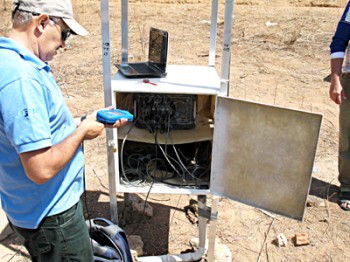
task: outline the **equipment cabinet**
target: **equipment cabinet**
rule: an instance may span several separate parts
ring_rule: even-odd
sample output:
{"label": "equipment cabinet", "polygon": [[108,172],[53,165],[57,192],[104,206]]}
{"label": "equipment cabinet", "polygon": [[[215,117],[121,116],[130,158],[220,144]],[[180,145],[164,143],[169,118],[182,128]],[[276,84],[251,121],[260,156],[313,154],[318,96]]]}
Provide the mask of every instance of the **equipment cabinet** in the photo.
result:
{"label": "equipment cabinet", "polygon": [[[123,77],[119,72],[111,79],[111,63],[109,25],[109,1],[101,1],[102,35],[104,86],[105,104],[116,106],[134,113],[134,96],[140,94],[186,95],[192,95],[196,97],[195,128],[188,130],[171,130],[173,144],[189,144],[204,141],[213,141],[214,110],[217,94],[228,95],[229,69],[233,7],[233,0],[225,2],[225,22],[222,49],[222,56],[221,77],[217,72],[215,65],[215,59],[217,36],[218,0],[213,0],[211,7],[211,18],[210,39],[208,43],[209,51],[208,66],[176,65],[168,64],[168,76],[164,78],[151,78],[155,85],[144,83],[142,79],[132,79]],[[147,130],[134,127],[128,135],[127,133],[132,123],[117,130],[107,130],[108,158],[110,190],[111,196],[111,213],[113,221],[117,221],[116,200],[114,196],[116,192],[129,193],[133,192],[144,193],[149,191],[148,187],[140,185],[121,183],[120,164],[119,157],[121,142],[127,134],[127,140],[142,143],[154,143],[154,137]],[[210,184],[205,188],[195,188],[171,186],[161,183],[154,183],[151,193],[171,193],[205,195],[210,194]],[[122,62],[127,62],[128,58],[128,0],[121,0],[121,24]],[[166,133],[157,135],[160,144],[166,144]]]}
{"label": "equipment cabinet", "polygon": [[[117,176],[117,191],[126,193],[130,192],[147,193],[150,189],[150,193],[209,194],[210,173],[211,149],[211,142],[213,138],[214,113],[215,99],[218,92],[220,80],[214,68],[203,66],[185,66],[169,65],[168,70],[168,77],[151,79],[153,85],[143,82],[143,79],[128,79],[118,73],[112,80],[112,88],[114,103],[119,108],[134,112],[134,123],[130,123],[117,131],[120,155],[126,155],[125,147],[129,141],[135,142],[130,147],[132,152],[144,152],[144,155],[149,155],[148,159],[158,159],[158,164],[162,169],[154,181],[145,181],[138,183],[138,177],[134,182],[122,178],[127,175],[124,166],[132,160],[128,161],[127,157],[119,157],[119,179]],[[174,123],[181,127],[167,131],[168,121]],[[167,119],[168,111],[174,112],[173,121]],[[141,128],[135,126],[135,122],[140,122],[140,117],[144,119]],[[191,177],[193,168],[197,168],[197,177]],[[150,107],[139,109],[142,113],[138,115],[136,107]],[[142,115],[145,111],[150,112],[148,117]],[[166,179],[167,174],[173,174],[171,179]],[[147,167],[157,164],[152,161]],[[205,169],[203,164],[190,162],[205,162]],[[154,131],[154,121],[158,126]],[[147,144],[154,145],[147,148]],[[138,163],[145,162],[139,159]],[[138,168],[130,165],[132,169]],[[137,155],[144,160],[142,155]],[[132,161],[138,161],[134,157]],[[183,165],[191,165],[187,168]]]}

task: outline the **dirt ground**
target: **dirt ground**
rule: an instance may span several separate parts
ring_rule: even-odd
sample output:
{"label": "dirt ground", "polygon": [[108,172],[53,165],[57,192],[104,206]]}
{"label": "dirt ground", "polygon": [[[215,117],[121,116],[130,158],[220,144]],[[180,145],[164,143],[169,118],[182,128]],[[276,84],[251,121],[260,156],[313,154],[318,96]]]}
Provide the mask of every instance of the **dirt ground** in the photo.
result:
{"label": "dirt ground", "polygon": [[[236,0],[234,7],[230,87],[230,96],[237,98],[324,114],[310,192],[303,222],[280,216],[271,216],[256,208],[226,199],[220,200],[217,233],[217,239],[231,250],[233,261],[350,261],[350,226],[349,213],[341,210],[337,204],[337,193],[339,186],[337,179],[337,164],[338,108],[328,97],[329,83],[323,80],[329,73],[329,43],[347,0]],[[129,0],[129,61],[136,61],[145,59],[149,26],[166,29],[170,34],[169,64],[207,65],[208,61],[210,6],[210,0]],[[100,1],[92,0],[72,0],[77,18],[91,33],[87,38],[71,37],[66,48],[55,59],[51,64],[55,75],[73,115],[78,116],[103,107],[104,101],[102,62]],[[154,218],[146,218],[133,211],[133,218],[127,220],[123,227],[128,234],[140,235],[144,243],[143,255],[177,254],[191,248],[189,241],[198,235],[198,227],[186,218],[184,207],[196,196],[152,194],[147,198],[154,211]],[[106,145],[105,135],[95,140],[85,142],[87,198],[87,205],[90,216],[110,218]],[[28,256],[20,241],[9,229],[5,215],[0,209],[0,261],[29,261]],[[110,1],[112,64],[121,60],[120,16],[120,1]],[[0,36],[9,33],[11,1],[5,0],[0,2]],[[307,246],[294,246],[293,237],[300,233],[308,234],[310,242]],[[222,38],[224,1],[219,0],[219,42]],[[285,247],[277,247],[273,240],[280,232],[286,236],[289,244]],[[220,73],[221,53],[221,46],[218,42],[217,66]],[[117,194],[119,207],[123,205],[123,194]],[[112,73],[116,74],[116,68],[112,65]],[[146,195],[139,194],[145,200]]]}

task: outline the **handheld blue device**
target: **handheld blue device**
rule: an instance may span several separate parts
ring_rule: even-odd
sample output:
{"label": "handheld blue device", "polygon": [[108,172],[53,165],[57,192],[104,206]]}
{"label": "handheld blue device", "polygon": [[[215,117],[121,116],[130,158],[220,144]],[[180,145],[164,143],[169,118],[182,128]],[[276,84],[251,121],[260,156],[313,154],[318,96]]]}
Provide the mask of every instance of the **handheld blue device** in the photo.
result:
{"label": "handheld blue device", "polygon": [[103,110],[99,110],[97,113],[97,121],[98,121],[104,124],[113,124],[117,121],[124,118],[131,122],[133,121],[133,115],[127,111],[125,110],[118,109],[114,109],[108,110],[109,109],[105,109]]}

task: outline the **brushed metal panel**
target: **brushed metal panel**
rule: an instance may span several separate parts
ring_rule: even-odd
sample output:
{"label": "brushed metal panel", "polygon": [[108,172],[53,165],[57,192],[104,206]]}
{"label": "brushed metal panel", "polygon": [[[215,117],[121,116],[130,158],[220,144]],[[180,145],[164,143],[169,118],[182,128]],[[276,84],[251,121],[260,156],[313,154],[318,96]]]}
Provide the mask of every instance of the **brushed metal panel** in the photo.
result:
{"label": "brushed metal panel", "polygon": [[317,147],[321,123],[323,115],[240,100],[224,97],[218,97],[215,113],[215,121],[213,155],[211,181],[211,192],[255,207],[260,208],[298,220],[303,220],[305,205],[310,186],[312,170]]}

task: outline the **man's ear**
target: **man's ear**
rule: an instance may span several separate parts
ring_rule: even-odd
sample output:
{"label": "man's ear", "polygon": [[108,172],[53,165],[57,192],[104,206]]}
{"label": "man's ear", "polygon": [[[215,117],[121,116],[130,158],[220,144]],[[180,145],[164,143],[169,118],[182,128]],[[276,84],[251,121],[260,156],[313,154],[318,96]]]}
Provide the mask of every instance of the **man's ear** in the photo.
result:
{"label": "man's ear", "polygon": [[41,14],[37,17],[36,26],[37,29],[41,34],[45,28],[45,27],[49,25],[51,20],[49,19],[49,15],[45,14]]}

